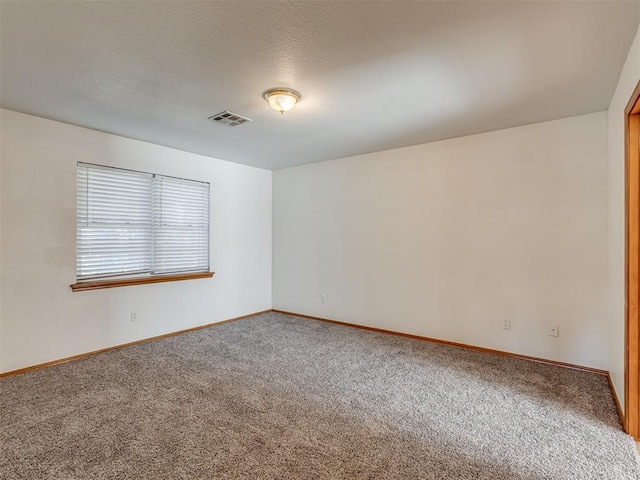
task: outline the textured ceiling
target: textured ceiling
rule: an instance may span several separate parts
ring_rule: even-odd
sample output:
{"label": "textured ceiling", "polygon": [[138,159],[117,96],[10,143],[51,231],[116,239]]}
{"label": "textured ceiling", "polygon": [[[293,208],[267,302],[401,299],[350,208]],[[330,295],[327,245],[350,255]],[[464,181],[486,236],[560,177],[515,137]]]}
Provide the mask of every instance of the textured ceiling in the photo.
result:
{"label": "textured ceiling", "polygon": [[[1,107],[241,163],[273,169],[437,140],[587,113],[606,109],[638,25],[640,6],[638,1],[569,2],[285,1],[20,1],[2,0],[1,7]],[[295,88],[303,98],[293,111],[281,117],[261,97],[266,89],[279,86]],[[208,121],[207,117],[226,109],[251,118],[253,122],[231,128]]]}

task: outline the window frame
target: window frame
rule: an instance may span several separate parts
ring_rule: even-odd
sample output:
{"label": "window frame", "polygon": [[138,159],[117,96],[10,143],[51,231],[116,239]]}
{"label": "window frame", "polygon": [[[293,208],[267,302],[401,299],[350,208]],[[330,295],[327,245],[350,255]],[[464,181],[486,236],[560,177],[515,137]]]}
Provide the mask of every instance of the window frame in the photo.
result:
{"label": "window frame", "polygon": [[[138,173],[150,176],[152,183],[156,177],[173,179],[182,181],[206,184],[208,190],[207,195],[209,203],[207,207],[207,270],[183,271],[164,273],[155,273],[151,271],[140,274],[131,273],[111,274],[102,278],[98,275],[92,278],[78,279],[78,268],[76,263],[76,283],[69,285],[73,292],[79,291],[158,283],[206,278],[211,278],[216,273],[211,271],[210,259],[211,255],[211,234],[210,230],[211,212],[210,182],[189,179],[173,176],[151,173],[142,171],[78,161],[76,167],[76,172],[81,165],[94,168]],[[154,200],[152,195],[149,200],[153,215],[153,208]],[[152,239],[152,244],[151,248],[153,253],[153,221],[151,225]],[[78,237],[76,232],[76,250],[78,246]],[[78,185],[76,185],[76,196],[78,191]],[[76,209],[78,208],[76,199]]]}

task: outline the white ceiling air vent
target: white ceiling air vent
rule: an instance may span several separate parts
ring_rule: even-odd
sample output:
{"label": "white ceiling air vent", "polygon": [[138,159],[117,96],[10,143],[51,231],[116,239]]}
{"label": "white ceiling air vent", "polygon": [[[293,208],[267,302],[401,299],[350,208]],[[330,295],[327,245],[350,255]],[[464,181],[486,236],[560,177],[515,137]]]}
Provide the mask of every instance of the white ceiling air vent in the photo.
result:
{"label": "white ceiling air vent", "polygon": [[240,125],[246,122],[251,122],[252,120],[248,118],[232,112],[227,111],[223,111],[208,118],[209,120],[232,127]]}

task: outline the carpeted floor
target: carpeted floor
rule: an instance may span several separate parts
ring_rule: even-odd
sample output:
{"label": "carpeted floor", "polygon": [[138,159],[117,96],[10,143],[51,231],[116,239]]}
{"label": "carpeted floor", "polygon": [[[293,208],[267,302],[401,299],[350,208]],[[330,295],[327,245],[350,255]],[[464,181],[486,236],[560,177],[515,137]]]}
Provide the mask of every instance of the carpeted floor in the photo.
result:
{"label": "carpeted floor", "polygon": [[622,432],[606,379],[602,376],[273,313],[263,315],[138,346],[129,347],[34,372],[0,379],[0,479],[489,479],[564,480],[577,479],[640,479],[640,459],[632,439]]}

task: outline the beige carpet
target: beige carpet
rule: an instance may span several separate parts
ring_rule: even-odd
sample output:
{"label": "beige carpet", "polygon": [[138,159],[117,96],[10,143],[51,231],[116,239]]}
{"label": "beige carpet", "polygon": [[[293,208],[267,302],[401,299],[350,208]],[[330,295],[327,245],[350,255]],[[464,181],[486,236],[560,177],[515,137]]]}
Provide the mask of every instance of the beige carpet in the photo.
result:
{"label": "beige carpet", "polygon": [[0,479],[422,479],[631,480],[640,478],[640,460],[633,440],[622,432],[606,379],[602,376],[272,313],[155,342],[101,354],[86,359],[0,380]]}

